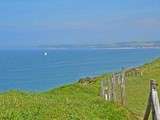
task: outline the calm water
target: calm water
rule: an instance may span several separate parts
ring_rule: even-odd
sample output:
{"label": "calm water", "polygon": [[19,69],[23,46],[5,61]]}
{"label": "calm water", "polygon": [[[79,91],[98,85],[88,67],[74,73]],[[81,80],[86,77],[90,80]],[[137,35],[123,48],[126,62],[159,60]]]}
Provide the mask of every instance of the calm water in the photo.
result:
{"label": "calm water", "polygon": [[67,50],[47,50],[48,55],[44,57],[44,50],[0,50],[0,91],[4,91],[12,89],[17,89],[37,91],[41,91],[50,89],[57,86],[73,82],[84,76],[92,76],[101,74],[107,72],[120,70],[121,67],[130,67],[140,65],[146,62],[150,62],[153,59],[160,56],[160,49],[117,49],[112,50],[106,49],[69,49]]}

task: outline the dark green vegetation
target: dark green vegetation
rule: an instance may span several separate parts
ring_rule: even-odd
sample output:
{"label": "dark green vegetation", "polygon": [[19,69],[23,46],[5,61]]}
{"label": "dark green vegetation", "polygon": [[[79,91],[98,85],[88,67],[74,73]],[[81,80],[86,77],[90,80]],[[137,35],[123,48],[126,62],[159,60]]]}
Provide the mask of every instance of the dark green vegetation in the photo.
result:
{"label": "dark green vegetation", "polygon": [[149,86],[149,79],[156,79],[160,86],[160,58],[151,63],[143,65],[141,68],[143,72],[143,76],[139,77],[134,76],[130,76],[127,81],[126,89],[127,95],[127,105],[124,107],[114,103],[104,101],[99,95],[100,80],[107,78],[107,74],[92,79],[90,78],[85,79],[81,79],[79,83],[71,84],[73,85],[68,85],[58,88],[42,93],[29,93],[17,91],[11,91],[4,93],[0,93],[0,120],[136,120],[137,116],[141,119],[146,106],[148,96]]}

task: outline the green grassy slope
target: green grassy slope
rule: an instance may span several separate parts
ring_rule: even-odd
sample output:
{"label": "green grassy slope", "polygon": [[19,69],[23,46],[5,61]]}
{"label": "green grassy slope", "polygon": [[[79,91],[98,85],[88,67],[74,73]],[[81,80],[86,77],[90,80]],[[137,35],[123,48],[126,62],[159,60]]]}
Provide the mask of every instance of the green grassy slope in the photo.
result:
{"label": "green grassy slope", "polygon": [[126,89],[127,97],[127,103],[126,108],[109,102],[104,101],[99,95],[100,80],[105,79],[108,75],[104,75],[96,77],[94,81],[90,83],[86,82],[85,84],[80,83],[76,83],[71,85],[66,85],[62,87],[51,90],[47,92],[41,93],[28,93],[17,91],[13,91],[2,93],[0,95],[0,120],[58,120],[136,120],[135,114],[142,117],[145,109],[148,95],[149,85],[149,79],[156,79],[160,85],[160,58],[152,63],[144,65],[141,69],[143,70],[143,76],[141,77],[130,76],[127,81]]}
{"label": "green grassy slope", "polygon": [[[149,84],[151,79],[155,79],[160,86],[160,59],[158,59],[150,63],[146,64],[143,66],[141,68],[143,72],[143,76],[139,77],[131,76],[128,78],[126,87],[127,97],[127,105],[128,109],[132,111],[142,117],[145,111],[146,106],[149,94]],[[160,94],[160,90],[158,87],[158,91]]]}
{"label": "green grassy slope", "polygon": [[48,92],[42,93],[25,93],[16,91],[12,91],[0,94],[0,119],[5,120],[59,120],[123,120],[134,119],[134,116],[131,114],[124,108],[120,106],[105,101],[100,97],[99,96],[99,81],[96,81],[96,82],[85,85],[78,83],[71,85],[69,85],[52,90]]}

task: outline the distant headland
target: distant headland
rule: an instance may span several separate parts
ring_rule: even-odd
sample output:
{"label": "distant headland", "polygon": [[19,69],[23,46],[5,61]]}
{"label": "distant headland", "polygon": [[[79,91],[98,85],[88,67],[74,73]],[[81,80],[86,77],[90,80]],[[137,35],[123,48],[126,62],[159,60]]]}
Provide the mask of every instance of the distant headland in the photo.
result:
{"label": "distant headland", "polygon": [[42,45],[38,46],[38,48],[42,48],[55,49],[59,49],[57,48],[61,49],[76,48],[99,48],[114,49],[120,49],[118,48],[125,49],[140,48],[160,48],[160,41],[134,41],[130,42],[122,42],[103,44],[68,44],[52,45]]}

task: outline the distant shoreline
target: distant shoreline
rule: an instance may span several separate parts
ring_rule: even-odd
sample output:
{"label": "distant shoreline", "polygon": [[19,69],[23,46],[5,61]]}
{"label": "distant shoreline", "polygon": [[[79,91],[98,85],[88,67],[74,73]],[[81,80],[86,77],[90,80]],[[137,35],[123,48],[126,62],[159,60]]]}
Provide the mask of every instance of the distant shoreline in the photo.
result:
{"label": "distant shoreline", "polygon": [[73,48],[66,48],[68,47],[64,48],[66,47],[62,48],[38,48],[35,47],[31,48],[0,48],[0,50],[106,50],[104,49],[109,50],[126,50],[141,49],[160,49],[160,47],[121,47],[113,48],[115,47],[110,48],[106,48],[96,47],[81,47],[77,48],[79,47],[75,48],[77,47]]}
{"label": "distant shoreline", "polygon": [[[102,48],[94,47],[96,48],[92,47],[94,48],[88,47],[84,48],[37,48],[39,49],[43,49],[54,50],[58,50],[58,49],[62,50],[66,50],[69,49],[67,50],[74,49],[127,49],[125,50],[130,49],[160,49],[160,47],[144,47],[142,48],[138,47],[140,48],[132,47],[126,47],[112,48]],[[33,49],[34,49],[34,48],[33,47]],[[36,48],[35,47],[35,49],[36,49]]]}

